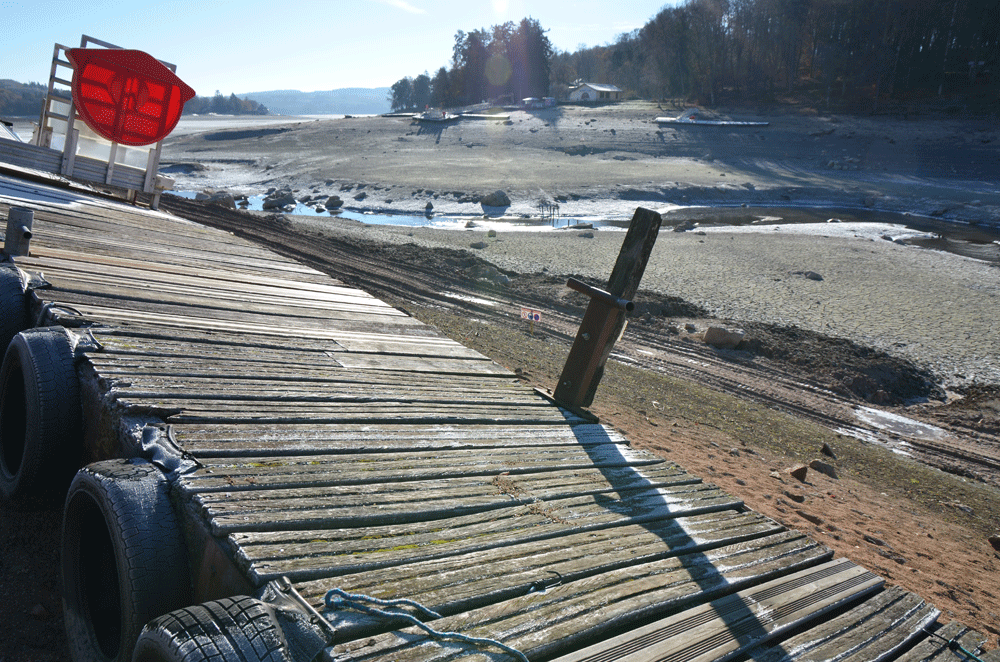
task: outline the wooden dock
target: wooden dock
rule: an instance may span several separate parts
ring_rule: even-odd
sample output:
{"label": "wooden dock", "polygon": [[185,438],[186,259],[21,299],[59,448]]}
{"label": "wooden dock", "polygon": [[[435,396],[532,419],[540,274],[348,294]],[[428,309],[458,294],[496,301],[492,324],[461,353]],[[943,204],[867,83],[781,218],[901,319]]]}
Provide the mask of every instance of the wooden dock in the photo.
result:
{"label": "wooden dock", "polygon": [[[960,648],[975,652],[985,638],[956,623],[933,635],[939,611],[797,531],[788,530],[664,458],[636,450],[616,431],[560,408],[494,363],[357,289],[228,234],[168,215],[0,174],[0,214],[14,204],[35,210],[30,256],[15,257],[16,266],[47,284],[30,292],[36,325],[61,324],[77,336],[88,458],[146,456],[167,470],[185,522],[197,602],[255,590],[282,576],[336,628],[326,659],[377,661],[515,658],[510,646],[531,660],[719,662],[728,659],[970,662]],[[436,613],[404,608],[434,630],[428,633],[401,616],[372,614],[353,603],[325,603],[331,589],[387,600],[406,598]]]}

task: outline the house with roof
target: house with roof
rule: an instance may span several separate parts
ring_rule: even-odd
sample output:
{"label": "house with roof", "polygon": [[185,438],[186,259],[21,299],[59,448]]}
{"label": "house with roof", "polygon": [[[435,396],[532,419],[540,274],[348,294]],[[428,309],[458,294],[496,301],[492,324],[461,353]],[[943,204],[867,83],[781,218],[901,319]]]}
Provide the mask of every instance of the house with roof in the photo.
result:
{"label": "house with roof", "polygon": [[622,90],[614,85],[590,83],[582,83],[570,90],[570,101],[580,101],[584,102],[593,101],[617,101],[621,100]]}

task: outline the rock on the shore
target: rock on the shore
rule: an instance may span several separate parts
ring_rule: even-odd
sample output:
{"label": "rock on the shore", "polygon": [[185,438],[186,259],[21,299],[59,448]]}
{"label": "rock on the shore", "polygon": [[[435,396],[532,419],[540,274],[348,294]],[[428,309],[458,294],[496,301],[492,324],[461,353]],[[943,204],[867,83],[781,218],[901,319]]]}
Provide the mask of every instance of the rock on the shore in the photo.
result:
{"label": "rock on the shore", "polygon": [[788,473],[794,478],[801,482],[805,482],[808,472],[808,466],[804,465],[797,465],[789,470]]}
{"label": "rock on the shore", "polygon": [[326,200],[325,207],[328,209],[340,209],[343,205],[343,201],[340,197],[336,195],[332,195]]}
{"label": "rock on the shore", "polygon": [[838,479],[838,475],[834,466],[830,464],[817,459],[815,459],[810,462],[809,467],[816,471],[834,479]]}
{"label": "rock on the shore", "polygon": [[281,209],[288,207],[294,207],[297,203],[296,199],[291,191],[283,190],[285,191],[276,191],[268,195],[263,201],[262,206],[262,210]]}
{"label": "rock on the shore", "polygon": [[498,190],[490,194],[485,195],[480,199],[480,203],[484,206],[497,207],[508,207],[511,205],[511,201],[508,195],[503,190]]}
{"label": "rock on the shore", "polygon": [[732,330],[717,326],[710,326],[705,333],[704,342],[717,348],[724,349],[735,349],[744,338],[743,332],[738,330]]}
{"label": "rock on the shore", "polygon": [[221,190],[206,190],[196,194],[196,200],[218,205],[232,209],[236,209],[236,204],[234,196],[227,191]]}

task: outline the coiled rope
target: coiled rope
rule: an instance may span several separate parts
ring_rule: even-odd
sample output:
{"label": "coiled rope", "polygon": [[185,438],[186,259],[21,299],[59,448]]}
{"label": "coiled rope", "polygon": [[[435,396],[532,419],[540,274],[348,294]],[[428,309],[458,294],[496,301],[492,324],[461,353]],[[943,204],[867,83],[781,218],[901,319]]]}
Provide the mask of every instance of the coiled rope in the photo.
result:
{"label": "coiled rope", "polygon": [[388,619],[402,618],[425,632],[433,638],[467,643],[479,646],[489,646],[502,650],[521,662],[530,662],[522,652],[499,641],[490,638],[474,637],[456,632],[444,632],[432,628],[411,614],[401,609],[401,607],[410,607],[430,618],[441,618],[440,614],[414,601],[406,599],[398,599],[386,600],[366,595],[347,592],[341,589],[330,589],[325,596],[325,605],[328,610],[348,609]]}

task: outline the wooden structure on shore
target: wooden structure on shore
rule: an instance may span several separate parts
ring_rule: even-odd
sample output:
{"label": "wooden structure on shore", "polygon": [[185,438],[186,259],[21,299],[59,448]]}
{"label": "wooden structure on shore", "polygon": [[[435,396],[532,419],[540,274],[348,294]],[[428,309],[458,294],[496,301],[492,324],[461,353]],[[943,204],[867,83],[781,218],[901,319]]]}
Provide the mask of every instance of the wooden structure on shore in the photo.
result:
{"label": "wooden structure on shore", "polygon": [[[933,635],[939,611],[797,531],[786,529],[666,459],[635,449],[616,431],[554,405],[502,367],[359,290],[231,235],[178,218],[0,174],[0,215],[15,204],[35,210],[31,254],[12,258],[26,278],[32,322],[65,327],[74,339],[83,406],[86,458],[144,457],[165,473],[183,526],[195,604],[244,593],[266,599],[266,586],[283,578],[333,627],[320,627],[326,659],[380,661],[473,659],[594,660],[705,662],[735,659],[968,662],[951,640],[974,652],[984,637],[955,623]],[[332,589],[384,600],[409,599],[434,612],[401,606],[431,629],[348,602],[326,600]],[[284,659],[309,659],[297,648]]]}
{"label": "wooden structure on shore", "polygon": [[[30,142],[0,138],[0,162],[38,170],[94,185],[133,201],[139,192],[152,195],[154,209],[162,192],[173,188],[173,179],[158,174],[162,143],[158,142],[144,149],[124,145],[106,140],[90,129],[80,117],[71,94],[73,67],[67,54],[71,48],[55,43],[46,95],[39,121]],[[96,46],[114,50],[120,47],[83,34],[80,47]],[[173,72],[175,65],[165,63]],[[130,159],[141,163],[128,163]]]}

